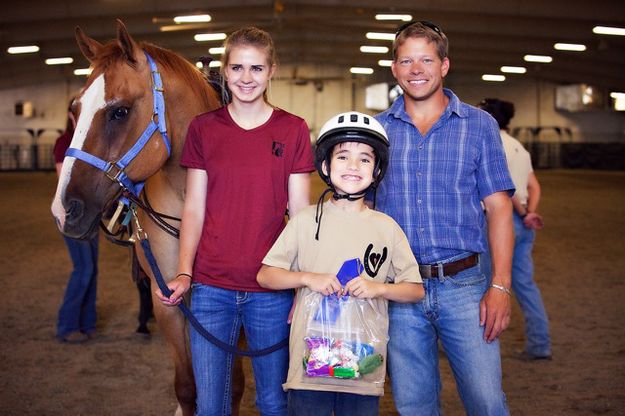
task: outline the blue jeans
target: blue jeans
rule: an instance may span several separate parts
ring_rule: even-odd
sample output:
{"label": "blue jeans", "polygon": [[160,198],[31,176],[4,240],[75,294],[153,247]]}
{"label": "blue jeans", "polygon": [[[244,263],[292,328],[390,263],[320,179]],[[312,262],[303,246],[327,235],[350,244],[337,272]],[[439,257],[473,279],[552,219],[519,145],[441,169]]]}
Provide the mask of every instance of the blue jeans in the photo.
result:
{"label": "blue jeans", "polygon": [[90,240],[80,240],[64,237],[73,265],[73,269],[65,291],[64,298],[58,314],[56,336],[61,338],[78,331],[86,334],[93,333],[96,327],[96,307],[98,247],[98,234]]}
{"label": "blue jeans", "polygon": [[379,396],[361,395],[355,394],[321,391],[299,390],[289,390],[288,395],[288,416],[379,416]]}
{"label": "blue jeans", "polygon": [[[243,326],[249,350],[255,350],[266,348],[281,341],[289,335],[288,316],[293,300],[293,291],[261,292],[248,292],[236,291],[195,283],[192,290],[191,311],[206,330],[222,341],[233,345],[237,344],[241,326]],[[206,340],[191,326],[190,334],[192,361],[197,393],[196,414],[203,416],[231,415],[231,395],[233,356]],[[267,355],[251,358],[256,387],[256,406],[262,416],[287,415],[287,398],[282,386],[287,377],[289,353],[286,347]]]}
{"label": "blue jeans", "polygon": [[[409,416],[440,415],[440,396],[441,384],[438,355],[438,340],[440,340],[454,374],[459,394],[468,415],[484,416],[493,415],[509,415],[501,382],[501,364],[498,340],[487,344],[483,337],[483,328],[479,324],[479,303],[488,287],[487,280],[477,265],[452,276],[445,276],[440,278],[424,279],[425,298],[417,303],[389,303],[389,316],[390,320],[388,352],[388,366],[395,403],[399,414]],[[456,257],[445,261],[453,261]]]}
{"label": "blue jeans", "polygon": [[[548,320],[540,291],[533,278],[534,271],[533,266],[532,251],[535,238],[535,231],[524,226],[521,217],[515,213],[513,217],[515,234],[515,240],[512,269],[512,288],[524,316],[526,344],[525,349],[530,355],[539,356],[546,356],[551,355],[551,346]],[[482,267],[487,278],[491,279],[491,263],[489,254],[484,254],[481,259]]]}

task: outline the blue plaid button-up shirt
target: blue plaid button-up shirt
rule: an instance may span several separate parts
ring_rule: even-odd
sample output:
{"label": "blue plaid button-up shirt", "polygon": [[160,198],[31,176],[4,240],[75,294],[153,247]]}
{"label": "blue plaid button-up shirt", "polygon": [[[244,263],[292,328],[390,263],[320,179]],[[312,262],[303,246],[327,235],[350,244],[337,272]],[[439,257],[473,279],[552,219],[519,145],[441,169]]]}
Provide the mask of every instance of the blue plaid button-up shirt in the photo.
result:
{"label": "blue plaid button-up shirt", "polygon": [[387,131],[390,142],[390,154],[389,167],[376,195],[376,208],[386,213],[395,219],[405,232],[415,255],[420,264],[433,264],[466,253],[480,253],[486,251],[485,219],[480,200],[498,191],[507,191],[511,196],[515,188],[509,174],[497,122],[485,112],[462,102],[451,90],[444,89],[444,93],[449,97],[449,103],[440,118],[423,137],[404,110],[404,97],[399,97],[389,109],[375,116]]}

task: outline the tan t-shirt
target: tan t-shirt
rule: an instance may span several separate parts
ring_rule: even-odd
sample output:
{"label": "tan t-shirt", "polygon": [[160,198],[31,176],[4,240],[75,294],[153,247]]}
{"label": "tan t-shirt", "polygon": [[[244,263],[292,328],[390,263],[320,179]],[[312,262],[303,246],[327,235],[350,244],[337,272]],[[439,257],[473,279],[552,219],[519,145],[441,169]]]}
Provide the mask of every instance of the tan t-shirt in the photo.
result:
{"label": "tan t-shirt", "polygon": [[[318,241],[315,237],[317,226],[315,219],[315,206],[310,206],[291,219],[280,236],[264,259],[263,264],[289,270],[336,274],[346,260],[359,258],[365,267],[362,276],[381,282],[408,282],[421,283],[418,266],[405,235],[397,223],[390,217],[380,212],[368,209],[357,213],[343,211],[328,200],[324,205]],[[359,300],[351,303],[362,312],[360,320],[376,326],[376,333],[381,333],[383,337],[375,337],[376,353],[382,354],[385,363],[372,373],[356,379],[340,379],[324,377],[311,377],[306,374],[302,363],[307,350],[304,339],[315,325],[314,317],[318,303],[313,302],[317,294],[304,287],[298,290],[290,337],[290,363],[287,381],[282,385],[285,390],[294,389],[343,392],[367,395],[383,395],[386,361],[386,345],[388,338],[388,302],[384,299]],[[367,341],[367,336],[360,333],[359,338]],[[345,322],[338,319],[336,324],[345,326]]]}

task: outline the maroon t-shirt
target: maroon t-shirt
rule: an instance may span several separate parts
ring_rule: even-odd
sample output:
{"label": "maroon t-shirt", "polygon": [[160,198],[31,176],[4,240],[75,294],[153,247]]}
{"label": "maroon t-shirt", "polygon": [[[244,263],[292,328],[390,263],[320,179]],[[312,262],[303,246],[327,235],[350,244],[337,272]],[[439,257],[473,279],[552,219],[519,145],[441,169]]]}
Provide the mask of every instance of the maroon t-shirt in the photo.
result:
{"label": "maroon t-shirt", "polygon": [[304,120],[280,109],[275,109],[267,123],[247,131],[236,124],[225,107],[196,117],[190,124],[180,164],[186,168],[204,169],[208,176],[205,217],[194,265],[194,281],[227,289],[247,291],[269,291],[258,286],[256,278],[262,260],[284,228],[284,216],[288,200],[288,181],[290,174],[312,172],[314,168],[308,128]]}
{"label": "maroon t-shirt", "polygon": [[56,139],[53,152],[54,154],[55,163],[63,163],[64,158],[65,154],[71,143],[73,132],[71,131],[65,131],[60,137]]}

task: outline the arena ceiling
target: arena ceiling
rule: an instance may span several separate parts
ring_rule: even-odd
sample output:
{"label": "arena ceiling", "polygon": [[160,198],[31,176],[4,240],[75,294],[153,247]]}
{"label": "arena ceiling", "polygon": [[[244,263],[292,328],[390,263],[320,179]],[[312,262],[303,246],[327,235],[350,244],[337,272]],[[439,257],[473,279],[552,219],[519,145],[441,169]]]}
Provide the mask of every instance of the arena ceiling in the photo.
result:
{"label": "arena ceiling", "polygon": [[[376,13],[399,13],[412,15],[413,19],[435,21],[450,38],[451,75],[480,78],[483,73],[498,74],[502,65],[525,66],[528,73],[521,75],[508,74],[508,78],[528,77],[561,83],[587,83],[612,90],[625,91],[625,36],[595,35],[592,30],[595,25],[625,27],[625,0],[413,0],[409,1],[351,0],[212,0],[26,0],[11,2],[5,0],[0,18],[0,89],[71,79],[75,68],[87,66],[87,61],[81,56],[74,39],[74,29],[78,24],[91,36],[102,41],[114,38],[116,18],[122,19],[135,39],[148,41],[176,51],[194,61],[207,54],[209,46],[219,46],[219,42],[195,42],[192,35],[204,32],[228,32],[245,25],[255,25],[269,31],[275,39],[281,64],[331,63],[343,66],[372,66],[378,74],[390,75],[388,69],[376,66],[379,59],[390,59],[390,53],[383,55],[362,54],[359,50],[361,45],[391,45],[388,41],[366,40],[365,32],[393,32],[399,22],[375,21]],[[162,31],[161,26],[172,26],[174,16],[201,12],[210,14],[212,22],[193,25],[178,25],[172,31]],[[7,47],[32,44],[40,46],[39,52],[25,55],[9,55]],[[587,46],[584,52],[554,51],[555,42],[581,43]],[[554,62],[547,64],[527,63],[522,60],[525,54],[551,55]],[[45,58],[73,56],[73,64],[49,66],[44,63]]]}

